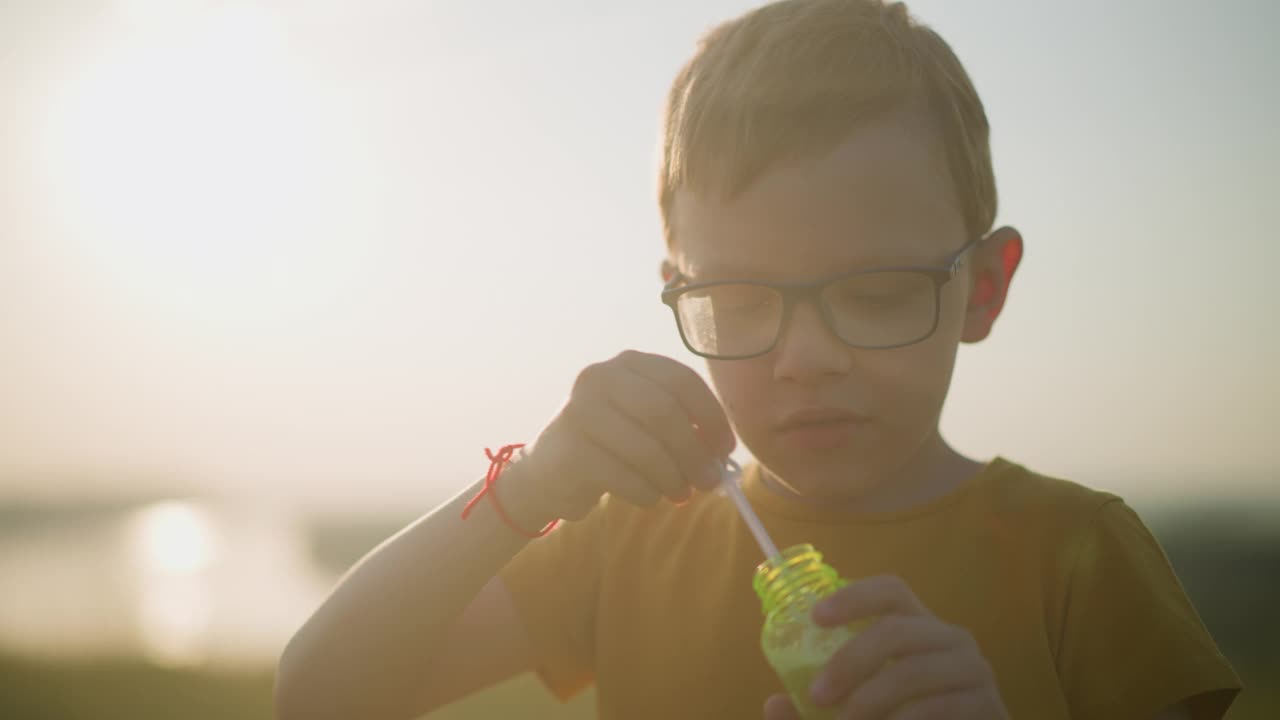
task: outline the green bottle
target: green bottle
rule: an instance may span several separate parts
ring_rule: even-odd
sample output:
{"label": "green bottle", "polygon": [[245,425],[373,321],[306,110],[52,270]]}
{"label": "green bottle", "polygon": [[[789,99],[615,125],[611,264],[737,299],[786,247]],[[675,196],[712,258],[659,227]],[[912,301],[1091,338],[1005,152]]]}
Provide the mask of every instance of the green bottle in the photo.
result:
{"label": "green bottle", "polygon": [[808,543],[790,547],[757,567],[753,582],[754,590],[760,598],[765,619],[761,636],[761,645],[765,656],[778,675],[797,710],[805,720],[824,720],[835,717],[834,709],[817,710],[810,699],[810,686],[833,653],[853,637],[861,624],[823,628],[813,622],[811,615],[814,603],[847,584],[832,567],[822,562],[822,555]]}

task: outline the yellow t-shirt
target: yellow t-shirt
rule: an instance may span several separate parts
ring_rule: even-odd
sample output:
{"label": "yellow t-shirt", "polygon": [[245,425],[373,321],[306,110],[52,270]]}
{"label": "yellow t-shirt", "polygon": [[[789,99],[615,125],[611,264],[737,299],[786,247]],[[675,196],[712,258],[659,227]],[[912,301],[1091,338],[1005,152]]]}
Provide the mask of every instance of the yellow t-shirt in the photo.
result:
{"label": "yellow t-shirt", "polygon": [[[1203,626],[1159,546],[1133,511],[1117,497],[1039,475],[998,458],[960,489],[924,506],[893,513],[865,514],[797,504],[762,487],[757,466],[747,467],[743,487],[779,547],[811,542],[846,579],[882,574],[900,575],[937,617],[970,630],[991,664],[1012,719],[1147,718],[1183,699],[1219,689],[1206,717],[1218,717],[1241,684]],[[563,699],[594,681],[600,720],[672,718],[760,718],[764,699],[782,688],[760,650],[761,609],[750,583],[761,553],[727,497],[707,493],[680,507],[664,504],[648,510],[606,500],[588,516],[528,545],[501,573],[526,628],[545,684]]]}

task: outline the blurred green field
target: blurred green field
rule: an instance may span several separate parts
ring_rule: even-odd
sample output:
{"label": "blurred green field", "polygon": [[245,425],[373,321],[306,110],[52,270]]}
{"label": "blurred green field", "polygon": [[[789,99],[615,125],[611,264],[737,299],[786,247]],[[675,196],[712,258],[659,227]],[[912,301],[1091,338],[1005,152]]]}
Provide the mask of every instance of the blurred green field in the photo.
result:
{"label": "blurred green field", "polygon": [[[30,663],[4,657],[0,662],[0,717],[10,720],[265,720],[272,718],[270,706],[271,680],[269,673],[226,675],[158,669],[136,661],[73,665]],[[531,677],[522,677],[427,716],[434,720],[476,720],[513,717],[535,720],[584,720],[593,717],[592,697],[589,692],[561,706]],[[1237,701],[1228,720],[1274,720],[1280,717],[1280,671],[1279,663],[1266,667],[1239,667],[1249,688]]]}
{"label": "blurred green field", "polygon": [[[119,661],[71,664],[27,661],[0,655],[0,717],[4,720],[267,720],[271,718],[271,676],[268,672],[223,674],[158,668],[139,661]],[[594,717],[592,693],[585,693],[566,705],[559,704],[532,676],[519,678],[429,715],[432,720],[473,720],[511,717],[552,720],[585,720]]]}

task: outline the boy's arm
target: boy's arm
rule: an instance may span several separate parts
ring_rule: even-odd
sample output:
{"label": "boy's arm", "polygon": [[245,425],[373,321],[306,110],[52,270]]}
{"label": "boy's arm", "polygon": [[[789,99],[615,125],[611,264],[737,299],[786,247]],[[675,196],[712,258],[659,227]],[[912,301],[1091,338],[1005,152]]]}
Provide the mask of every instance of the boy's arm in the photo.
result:
{"label": "boy's arm", "polygon": [[421,679],[415,698],[416,713],[421,713],[443,706],[515,676],[535,669],[535,657],[524,627],[518,616],[511,596],[502,578],[497,575],[488,581],[439,643],[438,660]]}
{"label": "boy's arm", "polygon": [[[479,503],[466,521],[461,519],[462,506],[481,487],[478,483],[392,537],[360,561],[341,581],[337,588],[289,642],[279,663],[275,691],[276,714],[281,720],[339,718],[396,719],[413,717],[531,668],[534,661],[509,595],[496,574],[529,540],[506,526],[488,501]],[[503,473],[503,505],[523,527],[539,527],[544,520],[506,489],[519,487],[518,462]]]}
{"label": "boy's arm", "polygon": [[[480,482],[388,540],[359,562],[289,643],[278,666],[276,709],[280,718],[390,720],[414,717],[447,701],[531,667],[534,644],[539,642],[544,674],[563,693],[589,669],[589,633],[574,625],[589,619],[593,573],[579,559],[599,546],[591,531],[603,494],[646,507],[665,497],[677,502],[688,498],[695,486],[710,490],[719,484],[718,466],[734,447],[733,432],[715,396],[697,372],[663,356],[627,351],[581,371],[566,404],[519,460],[507,467],[494,491],[518,528],[540,528],[554,518],[582,520],[533,544],[525,563],[513,563],[513,597],[494,578],[529,540],[505,524],[491,501],[480,502],[465,523],[460,514]],[[567,602],[563,591],[550,604],[521,606],[530,617],[517,621],[512,597],[529,598],[529,582],[559,575],[557,583],[576,587],[579,603]],[[563,624],[563,638],[547,631],[551,624]],[[525,636],[521,624],[537,632]]]}

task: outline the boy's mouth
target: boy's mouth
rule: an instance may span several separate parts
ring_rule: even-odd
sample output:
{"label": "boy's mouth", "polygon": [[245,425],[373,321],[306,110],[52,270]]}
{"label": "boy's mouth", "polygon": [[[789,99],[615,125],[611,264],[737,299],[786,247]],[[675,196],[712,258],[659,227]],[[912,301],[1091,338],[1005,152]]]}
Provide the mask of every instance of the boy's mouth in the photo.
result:
{"label": "boy's mouth", "polygon": [[807,408],[792,413],[776,424],[774,429],[787,443],[806,449],[831,449],[845,444],[851,440],[867,422],[867,418],[845,410],[834,408]]}

